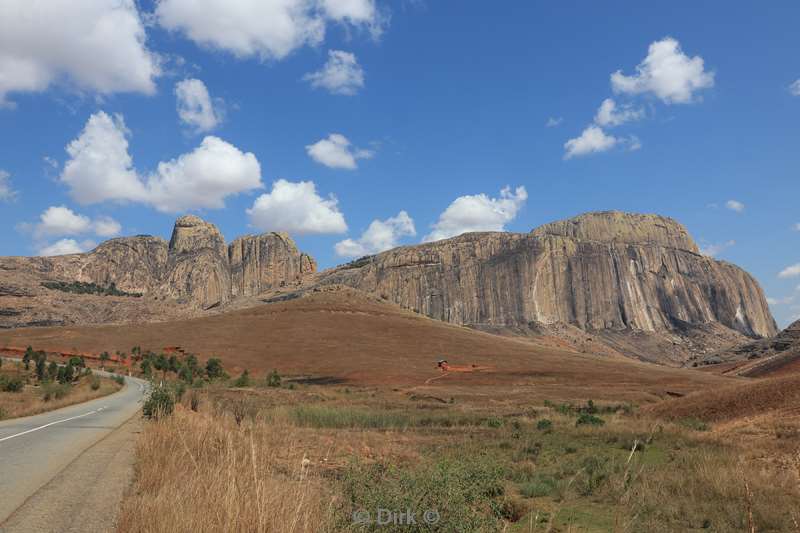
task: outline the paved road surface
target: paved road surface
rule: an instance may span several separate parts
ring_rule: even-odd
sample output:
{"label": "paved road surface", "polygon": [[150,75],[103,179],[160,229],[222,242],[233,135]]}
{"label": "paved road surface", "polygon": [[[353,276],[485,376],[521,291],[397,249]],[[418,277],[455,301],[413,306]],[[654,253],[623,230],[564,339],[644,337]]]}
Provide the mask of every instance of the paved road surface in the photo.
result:
{"label": "paved road surface", "polygon": [[0,530],[4,529],[3,524],[10,515],[38,490],[53,479],[83,452],[118,428],[140,410],[147,382],[134,378],[126,378],[126,386],[117,393],[84,403],[29,417],[0,422]]}

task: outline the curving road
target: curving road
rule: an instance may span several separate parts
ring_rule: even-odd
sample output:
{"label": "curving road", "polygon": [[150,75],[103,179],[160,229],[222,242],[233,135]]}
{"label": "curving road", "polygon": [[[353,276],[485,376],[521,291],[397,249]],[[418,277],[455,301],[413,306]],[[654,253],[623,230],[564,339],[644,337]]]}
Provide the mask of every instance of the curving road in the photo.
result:
{"label": "curving road", "polygon": [[13,512],[75,460],[86,450],[121,426],[139,411],[148,382],[134,378],[126,377],[126,385],[119,391],[111,395],[38,415],[0,422],[0,498],[0,531],[4,530],[5,522]]}

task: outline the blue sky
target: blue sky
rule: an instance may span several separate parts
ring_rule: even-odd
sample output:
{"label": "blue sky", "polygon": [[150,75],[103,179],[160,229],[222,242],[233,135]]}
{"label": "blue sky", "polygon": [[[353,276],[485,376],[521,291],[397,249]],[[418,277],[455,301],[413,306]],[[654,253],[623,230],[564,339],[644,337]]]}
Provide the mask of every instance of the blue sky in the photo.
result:
{"label": "blue sky", "polygon": [[[154,234],[168,238],[175,216],[192,211],[217,224],[227,239],[264,230],[286,230],[325,268],[390,246],[437,238],[472,229],[527,231],[543,223],[588,211],[612,209],[659,213],[681,220],[707,252],[744,267],[762,282],[781,326],[800,314],[800,149],[800,64],[796,36],[800,7],[797,2],[773,2],[767,10],[755,3],[701,2],[656,7],[628,2],[504,2],[501,8],[482,2],[388,2],[377,0],[168,0],[139,2],[54,0],[39,8],[23,0],[7,0],[0,9],[0,218],[5,229],[0,255],[24,255],[85,249],[111,235]],[[614,101],[612,113],[597,114],[606,98]]]}

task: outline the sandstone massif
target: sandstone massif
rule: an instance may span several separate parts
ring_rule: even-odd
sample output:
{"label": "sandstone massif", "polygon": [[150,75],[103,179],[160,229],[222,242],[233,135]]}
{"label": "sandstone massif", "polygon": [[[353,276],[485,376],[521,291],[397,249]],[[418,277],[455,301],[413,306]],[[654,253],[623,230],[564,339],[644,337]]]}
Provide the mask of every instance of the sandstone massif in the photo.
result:
{"label": "sandstone massif", "polygon": [[[228,244],[215,226],[193,215],[178,218],[169,242],[151,235],[112,239],[88,253],[46,258],[0,257],[0,327],[152,321],[221,312],[237,306],[258,305],[326,287],[347,286],[437,320],[500,334],[554,339],[576,350],[602,354],[621,354],[647,360],[678,365],[752,339],[770,338],[778,332],[763,293],[755,279],[737,266],[702,255],[684,226],[667,217],[602,211],[548,224],[527,233],[490,232],[464,234],[450,239],[392,249],[317,274],[314,259],[300,251],[285,233],[269,233],[241,237]],[[91,283],[139,296],[71,294],[44,286],[52,281]]]}
{"label": "sandstone massif", "polygon": [[[183,216],[176,221],[170,241],[151,236],[124,237],[108,240],[91,252],[52,257],[0,257],[0,327],[41,326],[159,320],[182,316],[194,316],[243,296],[253,296],[272,289],[298,286],[316,271],[316,264],[310,256],[299,251],[287,234],[269,233],[241,237],[226,246],[223,236],[215,226],[195,216]],[[111,296],[73,293],[44,286],[52,281],[90,283],[103,287],[113,287],[128,296]]]}
{"label": "sandstone massif", "polygon": [[771,337],[778,331],[760,286],[747,272],[729,263],[703,256],[683,225],[667,217],[601,211],[541,226],[529,233],[472,233],[441,241],[393,249],[322,273],[318,283],[342,284],[366,291],[435,319],[491,331],[547,333],[567,326],[597,337],[621,353],[645,359],[680,364],[695,353],[717,349],[751,338]]}

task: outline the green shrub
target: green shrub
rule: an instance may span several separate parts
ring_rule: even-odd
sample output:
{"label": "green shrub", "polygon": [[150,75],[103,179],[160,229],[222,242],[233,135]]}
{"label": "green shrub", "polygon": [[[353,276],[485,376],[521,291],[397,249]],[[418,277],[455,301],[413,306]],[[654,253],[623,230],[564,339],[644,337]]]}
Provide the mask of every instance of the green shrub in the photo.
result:
{"label": "green shrub", "polygon": [[116,383],[120,385],[124,385],[125,384],[125,380],[124,376],[117,374],[113,378]]}
{"label": "green shrub", "polygon": [[576,421],[576,427],[583,425],[598,426],[604,425],[605,421],[602,419],[594,415],[586,413],[581,413],[583,414],[579,415]]}
{"label": "green shrub", "polygon": [[94,294],[104,296],[116,296],[141,297],[142,293],[130,293],[117,289],[115,283],[111,283],[107,288],[93,283],[88,283],[76,281],[70,282],[53,281],[51,282],[41,282],[42,286],[49,289],[78,294]]}
{"label": "green shrub", "polygon": [[175,401],[171,391],[165,386],[159,386],[153,388],[143,406],[143,413],[146,418],[151,419],[156,419],[165,416],[171,415],[174,409],[174,405]]}
{"label": "green shrub", "polygon": [[520,493],[524,496],[529,498],[549,496],[553,493],[557,486],[557,481],[552,476],[544,474],[538,474],[531,480],[520,485]]}
{"label": "green shrub", "polygon": [[503,420],[499,418],[493,417],[491,417],[487,419],[487,426],[491,428],[499,428],[503,426]]}
{"label": "green shrub", "polygon": [[248,370],[244,370],[240,376],[234,381],[234,386],[239,388],[248,387],[250,386],[251,382]]}
{"label": "green shrub", "polygon": [[6,392],[10,392],[14,393],[22,391],[24,387],[24,383],[22,379],[18,376],[14,376],[10,377],[0,376],[0,391]]}
{"label": "green shrub", "polygon": [[696,418],[684,418],[678,421],[679,425],[697,431],[705,431],[709,430],[709,425],[702,421]]}
{"label": "green shrub", "polygon": [[552,429],[553,425],[552,421],[548,419],[542,419],[537,422],[537,430],[544,431],[549,431]]}
{"label": "green shrub", "polygon": [[268,387],[280,387],[281,383],[281,377],[276,370],[272,370],[267,376],[266,383]]}
{"label": "green shrub", "polygon": [[42,386],[41,390],[43,397],[43,401],[47,402],[52,399],[60,399],[66,396],[72,389],[71,385],[67,383],[47,383]]}
{"label": "green shrub", "polygon": [[[353,464],[345,472],[342,478],[342,491],[344,496],[341,516],[343,528],[352,527],[352,512],[359,510],[367,510],[374,513],[377,509],[401,510],[408,509],[416,513],[416,524],[382,526],[374,523],[364,526],[366,531],[457,532],[484,531],[497,531],[502,528],[499,518],[518,514],[518,508],[507,506],[508,501],[503,498],[503,489],[504,469],[485,455],[451,459],[443,459],[436,462],[404,467],[389,463],[369,464]],[[432,510],[438,513],[438,521],[431,525],[420,519],[424,510]]]}
{"label": "green shrub", "polygon": [[221,360],[217,358],[210,358],[206,364],[206,373],[209,379],[220,379],[225,377],[225,373],[222,364]]}
{"label": "green shrub", "polygon": [[93,375],[90,382],[90,386],[93,391],[96,391],[100,388],[101,384],[99,377]]}

